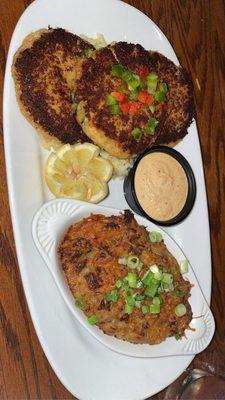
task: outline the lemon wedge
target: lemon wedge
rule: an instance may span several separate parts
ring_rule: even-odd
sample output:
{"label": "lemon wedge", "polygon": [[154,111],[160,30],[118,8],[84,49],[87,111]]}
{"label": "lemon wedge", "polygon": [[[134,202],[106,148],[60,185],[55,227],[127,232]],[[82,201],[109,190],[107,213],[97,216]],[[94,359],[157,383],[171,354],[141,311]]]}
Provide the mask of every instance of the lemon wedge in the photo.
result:
{"label": "lemon wedge", "polygon": [[53,152],[48,157],[45,169],[45,177],[48,188],[56,197],[67,197],[94,203],[98,203],[108,195],[108,182],[112,176],[113,170],[111,163],[100,156],[100,151],[99,147],[89,143],[78,144],[72,145],[67,144],[59,147]]}

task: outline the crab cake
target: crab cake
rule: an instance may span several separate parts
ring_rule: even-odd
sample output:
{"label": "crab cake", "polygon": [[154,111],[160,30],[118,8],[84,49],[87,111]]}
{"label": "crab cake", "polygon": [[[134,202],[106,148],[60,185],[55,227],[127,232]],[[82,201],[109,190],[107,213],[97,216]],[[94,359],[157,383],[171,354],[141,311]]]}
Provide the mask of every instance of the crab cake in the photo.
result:
{"label": "crab cake", "polygon": [[136,70],[140,64],[147,65],[150,70],[155,72],[168,87],[167,98],[165,105],[165,113],[161,116],[159,129],[155,144],[169,144],[181,139],[187,134],[187,129],[191,123],[194,115],[194,104],[192,83],[188,73],[184,68],[176,66],[173,62],[158,52],[152,51],[148,52],[150,57],[149,58],[141,46],[121,42],[115,44],[112,48],[115,56],[119,63],[132,70]]}
{"label": "crab cake", "polygon": [[[156,243],[151,242],[146,228],[138,225],[131,211],[127,211],[118,216],[91,215],[73,224],[66,232],[58,247],[58,256],[70,289],[75,299],[76,305],[81,308],[87,317],[90,324],[97,324],[105,334],[134,343],[156,344],[173,335],[183,335],[192,318],[192,312],[188,299],[190,295],[191,284],[183,279],[177,262],[167,249],[163,241]],[[177,307],[183,312],[176,313]]]}
{"label": "crab cake", "polygon": [[142,46],[120,42],[93,53],[93,57],[83,62],[77,76],[75,87],[75,94],[78,101],[77,120],[82,126],[84,131],[94,142],[114,156],[121,158],[126,158],[136,155],[155,143],[165,143],[174,142],[183,137],[186,133],[193,116],[193,104],[191,83],[185,70],[176,66],[165,57],[155,52],[148,52]]}
{"label": "crab cake", "polygon": [[15,83],[16,94],[19,105],[22,112],[29,122],[47,139],[54,143],[68,143],[72,144],[78,141],[89,141],[72,113],[73,108],[72,95],[78,59],[93,47],[79,37],[71,33],[59,28],[60,29],[42,29],[30,34],[24,39],[23,43],[16,53],[13,61],[12,72]]}

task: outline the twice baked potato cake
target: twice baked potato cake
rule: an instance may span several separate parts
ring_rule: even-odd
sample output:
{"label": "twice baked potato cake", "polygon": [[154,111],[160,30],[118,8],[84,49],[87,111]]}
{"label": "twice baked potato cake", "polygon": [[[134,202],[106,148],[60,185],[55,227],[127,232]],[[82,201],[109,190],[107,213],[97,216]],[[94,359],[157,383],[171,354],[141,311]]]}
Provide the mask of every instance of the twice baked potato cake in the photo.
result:
{"label": "twice baked potato cake", "polygon": [[22,112],[29,122],[48,140],[56,144],[65,143],[73,144],[78,141],[90,141],[88,137],[83,133],[81,126],[77,123],[73,113],[73,99],[74,81],[76,74],[77,60],[81,57],[93,47],[78,36],[60,28],[56,29],[41,29],[27,36],[14,56],[12,68],[12,73],[14,80],[17,99]]}
{"label": "twice baked potato cake", "polygon": [[162,240],[156,243],[151,242],[148,232],[145,227],[138,225],[133,215],[129,210],[118,216],[91,215],[72,225],[65,234],[58,247],[58,256],[70,289],[75,299],[76,305],[81,308],[86,315],[90,324],[97,324],[105,334],[134,343],[157,344],[171,336],[180,337],[188,327],[192,317],[192,312],[188,299],[190,295],[191,284],[182,277],[179,266],[175,258],[170,254]]}

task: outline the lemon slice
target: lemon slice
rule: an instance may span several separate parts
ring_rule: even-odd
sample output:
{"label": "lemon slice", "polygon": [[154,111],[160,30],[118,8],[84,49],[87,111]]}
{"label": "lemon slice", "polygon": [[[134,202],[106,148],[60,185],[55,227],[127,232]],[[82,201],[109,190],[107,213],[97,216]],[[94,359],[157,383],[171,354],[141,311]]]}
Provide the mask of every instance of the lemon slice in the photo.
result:
{"label": "lemon slice", "polygon": [[68,144],[61,146],[49,155],[45,169],[45,177],[49,190],[57,197],[67,197],[87,201],[93,203],[97,203],[106,197],[108,193],[108,185],[107,183],[111,177],[113,172],[113,168],[110,162],[104,159],[99,156],[100,150],[97,146],[89,143],[70,145]]}

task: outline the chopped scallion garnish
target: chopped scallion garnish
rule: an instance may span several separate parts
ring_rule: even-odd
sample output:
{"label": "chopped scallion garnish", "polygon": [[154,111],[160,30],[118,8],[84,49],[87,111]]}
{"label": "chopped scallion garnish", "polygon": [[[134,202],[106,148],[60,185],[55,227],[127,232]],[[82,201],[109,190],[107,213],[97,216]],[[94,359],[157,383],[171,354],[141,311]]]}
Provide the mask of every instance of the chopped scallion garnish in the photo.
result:
{"label": "chopped scallion garnish", "polygon": [[145,314],[149,313],[150,310],[148,306],[142,306],[141,309],[143,314]]}
{"label": "chopped scallion garnish", "polygon": [[92,325],[96,324],[98,322],[97,318],[94,314],[90,316],[87,318],[89,324]]}
{"label": "chopped scallion garnish", "polygon": [[159,242],[163,241],[162,240],[162,234],[160,232],[154,231],[150,231],[149,234],[149,238],[152,243]]}
{"label": "chopped scallion garnish", "polygon": [[151,304],[150,307],[150,313],[155,314],[159,314],[160,312],[160,305]]}
{"label": "chopped scallion garnish", "polygon": [[119,279],[120,280],[117,280],[115,285],[116,285],[117,288],[121,288],[123,284],[123,281]]}
{"label": "chopped scallion garnish", "polygon": [[175,312],[176,316],[181,317],[185,315],[187,311],[187,310],[185,305],[181,303],[182,304],[179,304],[175,307],[174,312]]}
{"label": "chopped scallion garnish", "polygon": [[124,312],[127,314],[131,314],[133,311],[133,309],[134,307],[127,304],[126,304],[124,308]]}
{"label": "chopped scallion garnish", "polygon": [[133,273],[128,273],[127,278],[128,283],[129,287],[133,288],[137,288],[137,275]]}
{"label": "chopped scallion garnish", "polygon": [[138,266],[140,261],[138,257],[136,256],[129,256],[127,259],[127,264],[129,268],[134,269]]}
{"label": "chopped scallion garnish", "polygon": [[184,260],[180,261],[180,270],[181,274],[184,274],[188,272],[188,262],[187,260]]}
{"label": "chopped scallion garnish", "polygon": [[159,267],[155,264],[150,267],[150,271],[154,273],[153,274],[160,272],[159,271]]}
{"label": "chopped scallion garnish", "polygon": [[113,290],[106,295],[106,300],[114,302],[117,302],[118,300],[118,294],[116,290]]}

